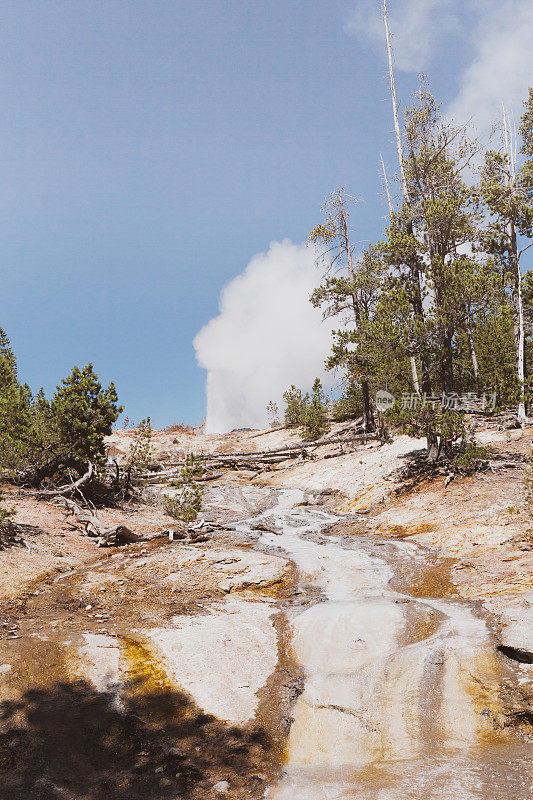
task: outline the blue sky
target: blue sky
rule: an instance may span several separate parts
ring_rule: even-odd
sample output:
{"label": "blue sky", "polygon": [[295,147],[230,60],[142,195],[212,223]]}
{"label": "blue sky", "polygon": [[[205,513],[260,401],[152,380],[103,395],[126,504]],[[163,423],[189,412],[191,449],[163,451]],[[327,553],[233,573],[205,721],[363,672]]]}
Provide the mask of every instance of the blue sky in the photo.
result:
{"label": "blue sky", "polygon": [[[2,272],[0,322],[13,342],[22,379],[49,392],[74,366],[92,361],[104,381],[114,379],[128,414],[136,420],[150,413],[157,426],[177,421],[200,422],[204,414],[205,373],[197,367],[191,339],[217,312],[220,289],[274,240],[302,241],[319,218],[323,196],[341,184],[362,199],[354,222],[360,239],[376,238],[386,213],[378,170],[380,149],[393,165],[391,122],[383,50],[374,28],[374,4],[336,0],[245,2],[171,0],[37,1],[3,2],[0,32],[0,261]],[[416,69],[427,69],[434,89],[447,105],[467,101],[468,71],[484,53],[478,36],[475,45],[469,27],[497,35],[479,15],[478,3],[443,1],[446,17],[439,42],[433,39],[435,4],[424,0],[390,2],[391,17],[398,30],[398,90],[407,99],[417,86]],[[526,14],[529,4],[508,0]],[[502,6],[486,0],[496,16]]]}

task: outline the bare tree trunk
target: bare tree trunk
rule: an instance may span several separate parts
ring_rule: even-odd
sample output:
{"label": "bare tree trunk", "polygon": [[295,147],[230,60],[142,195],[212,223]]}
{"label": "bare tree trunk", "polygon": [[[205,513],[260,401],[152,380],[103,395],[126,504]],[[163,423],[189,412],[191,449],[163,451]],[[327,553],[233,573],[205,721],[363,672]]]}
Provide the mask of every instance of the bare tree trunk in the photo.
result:
{"label": "bare tree trunk", "polygon": [[428,454],[427,457],[429,461],[436,461],[440,454],[440,447],[437,435],[433,430],[427,436],[427,450]]}
{"label": "bare tree trunk", "polygon": [[516,231],[514,221],[510,220],[507,226],[508,236],[510,241],[509,254],[509,260],[513,275],[513,284],[511,293],[513,309],[514,332],[517,368],[517,376],[520,387],[520,394],[518,406],[518,419],[521,425],[527,424],[527,417],[525,403],[525,366],[524,347],[525,343],[521,275],[518,252]]}
{"label": "bare tree trunk", "polygon": [[480,376],[477,356],[473,334],[472,330],[470,313],[468,313],[466,323],[466,330],[469,348],[472,362],[474,375],[477,387],[479,387],[479,380]]}
{"label": "bare tree trunk", "polygon": [[[512,275],[512,288],[511,293],[513,309],[513,315],[517,373],[520,389],[518,408],[518,419],[521,425],[527,424],[527,417],[525,403],[525,390],[524,325],[520,263],[518,248],[515,220],[511,215],[507,221],[506,230],[508,241],[508,248],[509,264]],[[509,172],[506,176],[507,185],[514,195],[516,182],[515,165],[515,157],[516,147],[509,141],[507,117],[505,107],[502,101],[503,117],[504,145],[509,167]]]}
{"label": "bare tree trunk", "polygon": [[380,156],[385,187],[388,204],[389,211],[389,215],[392,216],[393,211],[391,198],[387,176],[385,165],[383,159],[381,152]]}
{"label": "bare tree trunk", "polygon": [[[348,228],[346,218],[344,205],[340,197],[339,209],[340,213],[341,236],[342,236],[344,250],[346,254],[349,274],[352,285],[356,285],[356,278],[348,232]],[[368,379],[364,376],[361,381],[363,401],[363,417],[365,430],[373,430],[375,426],[371,403]],[[353,292],[352,300],[356,330],[361,328],[361,313],[357,296]]]}
{"label": "bare tree trunk", "polygon": [[440,367],[443,393],[450,394],[454,392],[455,384],[453,369],[452,340],[454,332],[446,331],[442,344],[442,348],[440,360]]}
{"label": "bare tree trunk", "polygon": [[363,413],[364,427],[366,431],[373,429],[374,425],[374,417],[372,411],[370,400],[369,384],[367,380],[363,379],[361,382],[363,401]]}
{"label": "bare tree trunk", "polygon": [[[401,137],[393,67],[392,52],[390,41],[390,33],[388,25],[387,8],[386,0],[383,2],[383,12],[389,68],[389,74],[397,152],[403,193],[405,201],[409,203],[410,199],[404,165],[403,147]],[[420,266],[416,257],[411,267],[413,288],[413,310],[416,318],[424,322],[424,313],[422,299]],[[427,395],[431,395],[431,384],[428,364],[424,355],[420,353],[422,391]],[[413,227],[412,222],[407,222],[407,231],[409,235],[413,236]]]}
{"label": "bare tree trunk", "polygon": [[413,385],[415,393],[420,396],[420,388],[417,369],[416,361],[415,357],[411,354],[410,359],[411,370],[412,372]]}
{"label": "bare tree trunk", "polygon": [[388,25],[387,9],[386,0],[384,0],[383,7],[383,12],[386,38],[386,42],[389,66],[389,71],[394,122],[395,133],[401,178],[403,193],[405,198],[409,203],[409,195],[407,182],[404,167],[403,151],[401,137],[397,107],[397,103],[393,68],[392,53],[390,42],[390,33]]}
{"label": "bare tree trunk", "polygon": [[[410,357],[410,361],[413,383],[414,390],[417,395],[420,396],[420,388],[416,360],[413,354]],[[389,214],[392,216],[393,211],[386,170],[382,155],[380,152],[380,156],[383,174],[386,192],[389,210]],[[401,138],[399,141],[400,152],[401,150]],[[397,123],[397,116],[395,113],[395,120]]]}

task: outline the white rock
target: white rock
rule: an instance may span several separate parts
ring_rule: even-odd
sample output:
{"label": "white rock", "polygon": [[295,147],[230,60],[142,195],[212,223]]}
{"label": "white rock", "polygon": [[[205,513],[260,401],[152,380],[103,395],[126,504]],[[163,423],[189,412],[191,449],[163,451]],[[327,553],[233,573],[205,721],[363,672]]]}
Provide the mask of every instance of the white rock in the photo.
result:
{"label": "white rock", "polygon": [[277,664],[277,636],[271,618],[273,610],[269,603],[243,601],[230,595],[228,599],[211,609],[209,614],[193,617],[183,615],[174,618],[174,627],[153,629],[148,634],[165,660],[168,671],[176,684],[192,695],[199,706],[206,712],[233,723],[244,723],[253,717],[259,701],[256,693],[265,683]]}

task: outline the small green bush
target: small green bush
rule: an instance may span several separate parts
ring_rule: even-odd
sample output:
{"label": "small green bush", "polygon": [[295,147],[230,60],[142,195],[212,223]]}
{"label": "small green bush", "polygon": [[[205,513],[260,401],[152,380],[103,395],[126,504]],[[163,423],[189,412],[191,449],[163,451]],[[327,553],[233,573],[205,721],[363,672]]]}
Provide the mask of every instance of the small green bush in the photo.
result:
{"label": "small green bush", "polygon": [[305,439],[314,441],[319,439],[332,429],[328,419],[328,408],[321,382],[317,377],[313,385],[311,397],[305,408],[303,415],[302,435]]}
{"label": "small green bush", "polygon": [[276,402],[270,401],[267,406],[267,414],[269,421],[270,427],[275,428],[280,427],[279,414],[279,410]]}
{"label": "small green bush", "polygon": [[3,494],[0,490],[0,531],[16,512],[15,506],[6,507],[8,508],[2,506],[3,500]]}
{"label": "small green bush", "polygon": [[305,413],[309,397],[307,394],[303,395],[302,391],[292,384],[291,387],[283,394],[283,398],[286,404],[284,415],[284,428],[294,428],[305,424]]}
{"label": "small green bush", "polygon": [[135,430],[134,438],[130,445],[128,455],[120,471],[122,487],[124,494],[128,495],[131,491],[133,484],[139,484],[141,474],[147,471],[152,455],[152,451],[151,440],[152,432],[150,416],[141,421]]}
{"label": "small green bush", "polygon": [[195,520],[201,508],[204,489],[199,482],[204,473],[204,469],[199,458],[191,452],[186,458],[177,480],[170,482],[172,486],[177,487],[179,491],[175,497],[165,497],[163,503],[166,513],[173,518],[186,522],[191,522]]}

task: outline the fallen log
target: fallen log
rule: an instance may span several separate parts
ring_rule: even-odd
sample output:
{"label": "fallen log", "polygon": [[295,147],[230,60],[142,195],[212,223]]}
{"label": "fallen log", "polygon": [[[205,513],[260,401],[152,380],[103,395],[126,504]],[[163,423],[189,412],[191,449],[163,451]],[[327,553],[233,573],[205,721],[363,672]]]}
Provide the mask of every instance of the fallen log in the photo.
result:
{"label": "fallen log", "polygon": [[23,494],[40,498],[48,497],[63,496],[74,493],[91,480],[94,474],[94,468],[91,462],[89,462],[87,472],[77,480],[59,487],[52,489],[42,490],[24,491]]}
{"label": "fallen log", "polygon": [[[263,461],[270,458],[277,459],[284,454],[300,453],[323,446],[339,443],[358,443],[373,440],[379,441],[379,437],[374,433],[364,433],[353,436],[335,436],[312,441],[307,440],[298,443],[265,450],[222,453],[199,453],[194,455],[199,461],[209,463],[210,467],[215,468],[212,462],[216,464],[226,464],[227,462],[249,460]],[[172,469],[157,474],[161,477],[171,477],[185,462],[181,460],[170,465]],[[156,477],[149,473],[139,477],[144,478]],[[287,459],[283,456],[279,461]]]}
{"label": "fallen log", "polygon": [[295,444],[270,449],[261,451],[244,451],[233,453],[221,453],[197,454],[196,457],[204,461],[219,459],[223,460],[237,457],[250,456],[260,457],[288,452],[305,450],[336,443],[347,443],[358,442],[370,439],[380,439],[375,433],[363,433],[353,436],[334,436],[317,440],[308,440]]}
{"label": "fallen log", "polygon": [[99,546],[106,546],[131,543],[144,540],[142,536],[133,532],[126,525],[105,526],[104,524],[96,514],[82,508],[73,500],[62,496],[57,499],[65,508],[67,512],[73,515],[84,530],[87,535],[97,537]]}
{"label": "fallen log", "polygon": [[[261,451],[246,451],[223,453],[203,453],[195,454],[196,458],[206,464],[206,468],[210,470],[249,468],[261,471],[266,466],[278,464],[298,456],[309,457],[309,452],[313,452],[319,447],[334,444],[340,444],[363,443],[370,440],[382,441],[381,437],[375,433],[363,433],[347,437],[338,435],[313,441],[306,441]],[[166,465],[167,469],[155,473],[151,472],[138,476],[140,480],[150,485],[161,483],[178,476],[185,462],[185,459]],[[215,475],[206,476],[203,480],[210,480],[220,476],[215,473]]]}

